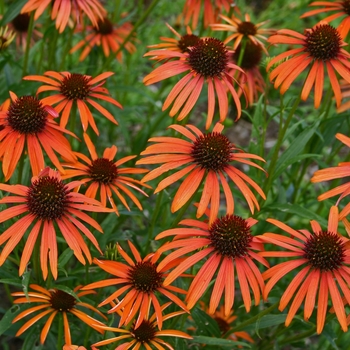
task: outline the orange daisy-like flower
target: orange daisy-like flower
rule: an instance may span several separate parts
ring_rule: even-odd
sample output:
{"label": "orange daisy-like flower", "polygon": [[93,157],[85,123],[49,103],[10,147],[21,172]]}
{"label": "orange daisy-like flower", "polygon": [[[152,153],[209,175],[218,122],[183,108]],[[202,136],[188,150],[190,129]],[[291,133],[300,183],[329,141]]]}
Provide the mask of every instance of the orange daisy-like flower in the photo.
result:
{"label": "orange daisy-like flower", "polygon": [[217,21],[219,13],[223,11],[229,12],[232,5],[232,1],[228,0],[204,0],[204,5],[202,0],[186,0],[183,11],[184,21],[186,25],[192,22],[192,26],[195,30],[197,28],[199,17],[203,8],[203,23],[205,29],[212,23],[218,22]]}
{"label": "orange daisy-like flower", "polygon": [[89,18],[93,25],[98,26],[98,19],[102,19],[106,15],[106,11],[99,1],[100,0],[30,0],[22,7],[21,14],[29,12],[35,11],[34,20],[38,19],[47,7],[52,4],[51,15],[51,19],[56,21],[56,27],[61,34],[67,25],[70,18],[79,23],[82,21],[83,14]]}
{"label": "orange daisy-like flower", "polygon": [[[142,259],[138,251],[132,243],[128,241],[129,246],[136,262],[131,259],[117,242],[117,250],[127,263],[127,265],[117,261],[99,260],[95,258],[93,262],[105,271],[117,277],[92,283],[82,289],[91,289],[109,286],[117,285],[118,289],[98,305],[102,306],[117,300],[117,303],[107,312],[110,313],[123,311],[119,322],[119,326],[126,325],[139,313],[134,328],[138,328],[142,323],[148,312],[151,303],[156,313],[158,327],[161,329],[164,320],[161,307],[155,292],[162,294],[187,312],[186,305],[172,292],[186,294],[185,291],[177,287],[163,284],[164,277],[167,271],[178,263],[178,259],[171,261],[167,264],[162,264],[162,268],[157,268],[158,264],[159,254],[151,253]],[[118,299],[125,293],[121,300]]]}
{"label": "orange daisy-like flower", "polygon": [[257,24],[252,23],[249,15],[246,14],[243,21],[233,15],[231,18],[222,15],[218,16],[229,24],[223,24],[215,23],[210,25],[214,31],[223,31],[234,32],[231,34],[223,41],[227,44],[234,39],[233,50],[236,50],[241,43],[243,39],[247,39],[256,45],[258,45],[267,53],[264,43],[267,39],[266,35],[274,34],[277,31],[273,29],[260,28],[264,25],[269,21],[265,21]]}
{"label": "orange daisy-like flower", "polygon": [[60,171],[64,171],[55,153],[56,152],[63,157],[66,161],[75,162],[76,158],[71,149],[69,142],[63,135],[63,132],[75,137],[75,135],[57,124],[54,120],[58,115],[57,111],[44,103],[36,97],[28,96],[23,96],[19,98],[12,92],[10,92],[11,104],[5,103],[0,112],[0,158],[2,158],[2,168],[6,182],[10,179],[24,151],[25,145],[27,150],[33,175],[38,175],[45,165],[42,148],[52,162]]}
{"label": "orange daisy-like flower", "polygon": [[96,198],[97,191],[99,190],[100,201],[104,207],[107,203],[107,199],[114,210],[119,215],[118,210],[113,198],[113,192],[126,208],[131,211],[122,193],[128,196],[136,205],[142,211],[142,205],[135,195],[127,188],[130,187],[136,190],[146,196],[149,196],[137,186],[142,186],[151,187],[137,180],[124,175],[129,174],[141,174],[149,171],[146,169],[128,167],[122,168],[120,166],[130,160],[137,156],[128,156],[112,162],[117,153],[118,148],[114,145],[110,148],[105,149],[102,157],[97,157],[96,149],[88,135],[84,133],[84,139],[91,155],[91,159],[80,153],[75,153],[77,157],[82,159],[86,164],[78,162],[66,165],[69,169],[65,169],[65,173],[61,178],[68,179],[78,176],[86,176],[81,181],[84,183],[91,183],[85,193],[88,198]]}
{"label": "orange daisy-like flower", "polygon": [[341,93],[339,83],[337,79],[336,72],[347,81],[350,82],[350,64],[349,62],[350,54],[341,48],[347,44],[342,41],[338,31],[333,27],[328,24],[321,23],[313,28],[306,30],[304,35],[294,31],[286,29],[278,31],[276,35],[272,35],[268,40],[269,43],[276,44],[301,45],[301,48],[294,48],[278,55],[271,60],[267,66],[267,71],[275,64],[288,57],[290,57],[271,71],[270,76],[271,81],[275,80],[274,87],[276,88],[280,87],[281,94],[285,93],[292,83],[307,67],[311,66],[303,87],[301,94],[301,99],[305,101],[308,97],[313,86],[315,86],[315,94],[314,107],[318,108],[322,99],[325,69],[327,71],[338,108],[341,101]]}
{"label": "orange daisy-like flower", "polygon": [[[157,49],[164,49],[168,51],[173,51],[185,53],[186,52],[190,53],[190,48],[197,44],[201,39],[201,38],[194,34],[193,34],[191,29],[188,25],[186,29],[186,34],[182,36],[172,27],[167,23],[165,24],[177,38],[161,37],[162,43],[157,44],[153,45],[149,45],[148,48]],[[167,56],[155,57],[153,59],[162,60],[168,58]]]}
{"label": "orange daisy-like flower", "polygon": [[46,71],[43,76],[33,75],[27,76],[22,79],[26,80],[37,81],[47,84],[40,87],[37,91],[38,94],[45,91],[58,91],[55,95],[43,98],[41,102],[51,106],[56,105],[55,110],[62,113],[60,122],[60,126],[64,128],[67,124],[73,104],[76,103],[80,116],[84,132],[85,132],[90,124],[95,133],[100,135],[91,112],[89,109],[88,104],[95,108],[114,124],[119,125],[112,114],[94,100],[94,98],[106,101],[122,109],[121,104],[110,96],[109,91],[103,86],[106,79],[115,73],[109,72],[105,72],[93,78],[89,76],[76,73],[62,72]]}
{"label": "orange daisy-like flower", "polygon": [[[119,26],[116,26],[106,17],[98,21],[98,26],[89,26],[85,28],[82,27],[77,30],[77,32],[83,31],[85,35],[85,38],[76,44],[70,51],[70,54],[84,47],[78,61],[83,61],[95,46],[102,46],[103,52],[106,57],[109,57],[111,53],[113,54],[117,53],[116,57],[120,62],[122,59],[122,52],[119,50],[126,37],[132,32],[133,28],[132,24],[129,22],[125,22]],[[129,39],[124,46],[127,51],[132,54],[136,51],[136,47]]]}
{"label": "orange daisy-like flower", "polygon": [[228,71],[232,70],[244,73],[241,68],[229,61],[229,53],[223,42],[215,38],[206,38],[200,40],[193,46],[189,48],[189,52],[179,52],[171,50],[153,50],[145,54],[145,56],[153,56],[153,59],[159,59],[159,57],[176,58],[176,60],[171,60],[158,67],[144,78],[144,84],[149,85],[182,73],[187,72],[185,76],[180,79],[170,92],[163,105],[163,110],[168,108],[173,102],[173,106],[168,114],[172,117],[179,113],[177,120],[181,121],[187,116],[194,106],[197,101],[204,86],[207,85],[208,89],[208,110],[206,124],[206,128],[209,129],[213,119],[215,108],[215,100],[217,95],[219,104],[220,118],[220,122],[224,121],[228,113],[228,94],[232,96],[237,109],[237,119],[239,119],[241,114],[241,104],[237,93],[234,87],[235,82],[240,88],[240,84],[237,81]]}
{"label": "orange daisy-like flower", "polygon": [[57,279],[57,268],[58,252],[56,238],[56,226],[60,230],[69,247],[73,250],[74,254],[81,263],[85,265],[84,253],[90,264],[92,261],[90,252],[79,231],[86,235],[100,253],[102,254],[96,239],[85,225],[81,221],[85,222],[102,233],[100,225],[82,211],[103,212],[110,212],[111,210],[101,206],[101,203],[84,195],[72,191],[82,183],[77,180],[68,184],[63,184],[59,172],[46,168],[39,175],[32,178],[31,186],[0,184],[0,190],[15,194],[15,196],[7,196],[0,199],[0,204],[11,203],[10,207],[1,212],[0,223],[21,216],[18,220],[0,235],[0,244],[7,242],[0,255],[0,266],[4,263],[8,256],[13,251],[29,228],[31,228],[23,249],[19,269],[19,275],[23,274],[30,259],[36,242],[41,234],[40,253],[41,269],[45,280],[48,274],[48,259],[53,277]]}
{"label": "orange daisy-like flower", "polygon": [[[83,307],[96,313],[106,320],[108,319],[97,309],[88,303],[79,301],[76,297],[62,290],[56,289],[51,289],[47,290],[39,285],[31,284],[29,287],[33,290],[26,293],[22,292],[15,292],[10,295],[19,298],[14,300],[14,304],[39,303],[39,304],[23,311],[16,316],[12,322],[14,323],[31,314],[40,310],[44,310],[28,321],[17,331],[16,336],[20,335],[41,319],[47,315],[50,315],[41,331],[40,341],[43,345],[45,341],[55,317],[58,313],[62,313],[64,326],[64,335],[66,344],[71,346],[71,337],[68,319],[68,315],[71,314],[77,317],[86,324],[103,335],[104,331],[101,327],[105,324],[90,316],[85,312],[79,309],[78,306]],[[92,290],[80,291],[82,286],[77,286],[74,291],[79,299],[84,296],[90,294],[96,294],[96,292]]]}
{"label": "orange daisy-like flower", "polygon": [[[183,220],[178,224],[190,227],[183,227],[166,230],[156,236],[156,240],[171,236],[175,236],[173,241],[160,247],[157,252],[162,253],[171,249],[176,249],[162,260],[156,270],[161,270],[173,260],[189,253],[194,253],[176,266],[170,273],[163,283],[166,285],[170,284],[184,272],[201,260],[205,260],[204,264],[200,267],[188,290],[186,297],[187,307],[191,310],[204,293],[214,276],[214,284],[209,305],[209,313],[213,315],[224,292],[224,313],[227,317],[232,310],[235,296],[235,273],[237,273],[242,298],[247,312],[251,309],[251,301],[250,288],[254,294],[255,306],[259,304],[264,285],[261,273],[253,261],[256,260],[268,267],[268,263],[253,250],[260,250],[262,246],[251,233],[251,227],[258,222],[252,218],[246,219],[232,215],[227,215],[216,219],[212,224],[196,220],[190,219]],[[216,277],[213,275],[218,271]]]}
{"label": "orange daisy-like flower", "polygon": [[135,164],[163,164],[146,174],[142,181],[146,182],[156,178],[170,170],[181,167],[182,169],[167,177],[160,182],[155,190],[155,194],[183,177],[187,176],[180,186],[173,200],[171,207],[173,213],[185,205],[198,190],[203,181],[204,185],[197,212],[197,217],[202,216],[210,203],[211,210],[210,217],[210,223],[214,220],[218,214],[220,202],[220,182],[223,188],[226,200],[227,214],[232,214],[234,210],[234,200],[226,176],[234,182],[245,198],[253,214],[255,206],[259,210],[259,205],[255,196],[246,183],[252,186],[265,200],[265,195],[259,186],[242,171],[233,166],[230,162],[236,162],[250,165],[263,170],[259,165],[253,163],[250,159],[265,161],[260,157],[251,153],[246,153],[239,149],[222,133],[223,125],[217,123],[211,132],[204,134],[193,125],[182,126],[178,125],[171,125],[170,128],[175,130],[191,141],[173,137],[153,137],[148,141],[157,143],[148,147],[140,154],[147,156]]}
{"label": "orange daisy-like flower", "polygon": [[331,2],[327,1],[317,1],[313,2],[308,6],[322,6],[322,8],[311,10],[302,15],[301,18],[303,18],[319,14],[324,13],[335,11],[336,12],[325,18],[321,21],[331,22],[341,17],[346,16],[342,20],[338,28],[339,31],[342,38],[346,37],[350,29],[350,0],[345,0],[343,1],[335,1]]}
{"label": "orange daisy-like flower", "polygon": [[[265,91],[265,83],[264,79],[261,74],[259,67],[259,63],[261,62],[262,54],[262,49],[260,45],[257,45],[252,42],[248,41],[245,47],[242,60],[239,66],[245,71],[245,76],[239,72],[237,79],[240,83],[244,91],[238,89],[238,94],[240,97],[243,92],[247,98],[248,103],[251,107],[258,99],[260,94]],[[238,62],[241,50],[241,45],[239,45],[236,50],[233,56],[234,61]],[[244,84],[245,80],[247,82]]]}
{"label": "orange daisy-like flower", "polygon": [[265,299],[275,284],[288,273],[304,265],[295,276],[283,294],[278,308],[282,312],[293,298],[285,323],[288,327],[301,304],[304,300],[304,318],[307,322],[313,313],[317,298],[317,334],[321,333],[324,327],[328,304],[329,295],[339,322],[344,332],[348,329],[342,296],[350,304],[350,292],[348,287],[350,280],[350,252],[346,238],[337,233],[339,216],[337,207],[333,206],[330,211],[327,230],[323,231],[319,223],[314,220],[311,221],[312,233],[307,230],[296,230],[275,219],[266,220],[286,232],[289,236],[273,233],[265,233],[257,239],[263,242],[284,248],[288,251],[265,251],[258,253],[262,256],[267,257],[296,258],[281,263],[272,267],[263,274],[264,280],[269,280],[264,291]]}
{"label": "orange daisy-like flower", "polygon": [[[132,338],[131,339],[119,345],[116,349],[117,350],[127,349],[136,350],[144,348],[150,350],[154,347],[160,350],[164,350],[164,346],[171,350],[175,350],[171,345],[158,337],[166,336],[177,337],[188,339],[192,339],[192,337],[182,331],[174,330],[161,330],[158,325],[159,330],[157,330],[157,322],[156,318],[158,317],[156,313],[149,317],[149,309],[138,328],[134,323],[129,330],[126,330],[114,327],[102,326],[101,329],[108,331],[125,334],[119,336],[101,341],[92,345],[97,346],[97,347]],[[181,311],[176,311],[162,317],[164,321],[182,314],[185,312]],[[171,303],[167,303],[160,307],[161,312],[171,304]]]}
{"label": "orange daisy-like flower", "polygon": [[[30,16],[28,13],[20,14],[19,14],[9,23],[9,27],[16,33],[16,44],[18,48],[22,48],[23,52],[26,49],[27,41],[28,30],[30,21]],[[43,37],[43,35],[39,30],[34,28],[32,34],[30,43],[32,44],[38,39]]]}

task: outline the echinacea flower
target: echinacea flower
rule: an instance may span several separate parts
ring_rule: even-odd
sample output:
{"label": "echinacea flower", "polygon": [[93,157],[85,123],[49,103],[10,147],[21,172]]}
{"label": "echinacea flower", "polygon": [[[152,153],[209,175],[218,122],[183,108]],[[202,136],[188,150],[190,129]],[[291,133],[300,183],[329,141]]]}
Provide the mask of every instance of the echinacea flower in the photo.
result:
{"label": "echinacea flower", "polygon": [[338,27],[338,31],[339,31],[342,38],[346,37],[350,29],[350,0],[346,0],[342,1],[317,1],[313,2],[308,6],[323,6],[320,8],[311,10],[303,14],[301,17],[302,18],[334,11],[336,12],[327,17],[322,19],[322,21],[331,22],[339,18],[344,16],[344,17]]}
{"label": "echinacea flower", "polygon": [[110,286],[117,286],[117,290],[99,304],[99,307],[111,303],[117,300],[117,303],[107,312],[110,313],[123,311],[119,322],[119,326],[126,325],[138,314],[134,327],[135,329],[139,327],[147,314],[151,303],[156,313],[158,328],[162,329],[163,319],[162,310],[157,295],[159,293],[166,297],[176,304],[185,311],[188,312],[186,305],[172,292],[186,294],[185,291],[177,287],[163,284],[164,279],[167,271],[178,263],[178,259],[162,265],[162,268],[157,268],[158,264],[159,254],[154,253],[148,254],[143,260],[132,242],[128,241],[129,246],[136,262],[135,263],[117,242],[117,249],[119,253],[128,264],[117,261],[100,260],[94,257],[93,262],[103,270],[116,277],[114,278],[93,282],[82,289],[92,289]]}
{"label": "echinacea flower", "polygon": [[113,115],[106,109],[95,101],[95,99],[106,101],[122,109],[121,104],[110,96],[109,91],[104,87],[105,79],[114,74],[113,72],[105,72],[93,78],[89,76],[76,73],[48,71],[42,76],[38,75],[32,75],[22,78],[25,80],[38,81],[47,84],[38,88],[37,92],[38,94],[45,91],[56,91],[57,94],[43,98],[42,103],[47,104],[51,106],[56,105],[55,110],[62,113],[60,124],[62,128],[66,127],[73,105],[77,106],[80,116],[84,132],[85,132],[90,124],[97,135],[99,135],[99,132],[89,107],[89,105],[95,108],[109,120],[118,126],[118,124]]}
{"label": "echinacea flower", "polygon": [[30,96],[23,96],[18,98],[13,92],[10,92],[11,104],[6,103],[0,112],[0,127],[2,127],[0,133],[0,158],[2,158],[2,168],[5,178],[5,182],[9,180],[13,174],[20,159],[24,152],[25,144],[28,155],[33,175],[38,175],[40,171],[44,169],[45,165],[43,150],[57,169],[64,172],[55,152],[62,156],[67,162],[75,162],[76,158],[71,149],[70,142],[62,135],[65,133],[75,137],[75,135],[57,124],[53,119],[58,117],[58,112],[54,109],[44,103],[36,97]]}
{"label": "echinacea flower", "polygon": [[243,21],[234,15],[230,18],[226,16],[220,15],[219,17],[229,24],[225,24],[215,23],[210,25],[211,29],[215,31],[224,31],[233,32],[223,41],[226,45],[234,39],[233,50],[236,50],[238,46],[242,43],[242,40],[246,40],[251,41],[254,45],[259,45],[266,54],[268,54],[263,41],[266,41],[267,39],[266,35],[274,34],[277,31],[273,29],[262,28],[268,21],[260,22],[262,23],[254,24],[251,20],[249,14],[245,14]]}
{"label": "echinacea flower", "polygon": [[[178,337],[188,339],[193,339],[190,335],[178,330],[160,330],[159,325],[157,330],[157,317],[158,317],[156,313],[149,317],[149,309],[140,325],[137,328],[134,323],[129,330],[126,330],[118,328],[105,326],[101,326],[102,330],[113,332],[124,334],[92,344],[97,347],[121,341],[127,341],[119,345],[116,349],[122,350],[123,349],[127,349],[136,350],[145,348],[146,350],[150,350],[154,347],[159,350],[165,350],[165,347],[171,350],[175,350],[171,345],[160,338],[160,337],[165,336]],[[162,317],[164,321],[182,314],[185,312],[181,311],[175,311]],[[171,303],[167,303],[160,307],[161,312],[171,304]]]}
{"label": "echinacea flower", "polygon": [[218,310],[216,310],[211,316],[209,313],[209,308],[204,302],[200,302],[201,308],[213,318],[217,323],[223,338],[229,339],[233,341],[237,341],[240,338],[245,340],[251,343],[255,342],[247,332],[243,331],[232,332],[233,324],[237,317],[234,313],[234,310],[231,310],[228,315],[225,315],[225,310],[223,305],[220,306]]}
{"label": "echinacea flower", "polygon": [[267,72],[275,64],[288,57],[289,58],[271,71],[270,76],[271,81],[275,80],[274,85],[275,89],[280,87],[280,93],[284,94],[296,78],[309,67],[310,68],[301,93],[301,99],[305,101],[308,97],[313,86],[315,86],[314,101],[315,108],[318,108],[322,100],[325,70],[327,72],[336,101],[337,108],[341,101],[341,92],[336,72],[347,81],[350,82],[350,64],[349,62],[350,54],[342,48],[346,43],[342,41],[339,32],[333,27],[326,23],[322,23],[310,29],[306,29],[304,35],[289,29],[279,30],[276,35],[272,35],[268,40],[269,43],[276,44],[301,45],[301,48],[292,48],[283,53],[278,55],[271,60],[267,66]]}
{"label": "echinacea flower", "polygon": [[237,110],[237,119],[239,119],[241,114],[241,104],[237,93],[234,86],[236,82],[239,88],[241,86],[234,77],[228,72],[231,70],[240,72],[244,74],[243,70],[229,60],[229,52],[223,42],[215,38],[206,38],[200,40],[193,46],[189,48],[189,52],[178,52],[171,50],[152,50],[143,56],[153,56],[153,60],[160,57],[175,58],[164,63],[149,74],[143,80],[145,85],[153,84],[173,76],[186,72],[188,73],[179,80],[170,92],[163,105],[162,110],[166,110],[173,102],[173,106],[168,114],[172,117],[178,113],[177,120],[181,121],[190,113],[198,99],[204,86],[207,85],[208,93],[208,110],[206,124],[206,130],[210,127],[213,119],[215,108],[216,96],[219,104],[220,122],[223,122],[227,116],[229,104],[228,99],[228,95],[232,96]]}
{"label": "echinacea flower", "polygon": [[[83,61],[95,46],[102,46],[102,49],[105,56],[108,57],[112,54],[116,54],[116,58],[120,61],[122,60],[122,53],[120,50],[121,45],[134,29],[130,22],[125,22],[119,25],[113,24],[108,18],[104,17],[98,21],[98,26],[88,26],[85,28],[79,27],[76,32],[84,31],[85,38],[77,43],[69,52],[72,53],[84,47],[78,61]],[[125,49],[131,54],[135,52],[136,48],[132,41],[135,37],[131,37],[124,45]]]}
{"label": "echinacea flower", "polygon": [[[56,316],[61,313],[63,318],[65,343],[71,346],[71,338],[68,315],[73,315],[79,318],[83,322],[103,335],[104,331],[100,326],[105,326],[102,322],[94,318],[77,307],[82,307],[96,313],[106,320],[108,319],[97,309],[88,303],[78,300],[75,296],[64,291],[56,288],[48,290],[36,284],[32,284],[29,286],[32,290],[26,292],[15,292],[10,295],[18,298],[13,301],[14,304],[39,303],[27,309],[18,314],[12,321],[14,323],[22,319],[27,316],[40,310],[41,312],[29,320],[17,331],[16,336],[20,335],[44,317],[50,315],[41,331],[40,338],[41,345],[44,343]],[[78,298],[91,294],[97,294],[92,290],[81,291],[81,285],[73,289]]]}
{"label": "echinacea flower", "polygon": [[193,29],[197,28],[199,17],[201,12],[203,12],[203,23],[205,29],[212,23],[216,23],[218,18],[219,13],[223,11],[229,12],[232,6],[232,1],[230,0],[186,0],[184,6],[183,10],[184,22],[187,26],[191,21]]}
{"label": "echinacea flower", "polygon": [[105,14],[106,16],[106,11],[99,0],[32,0],[28,0],[21,10],[21,14],[35,11],[34,20],[37,20],[47,8],[52,6],[51,13],[51,19],[56,21],[56,27],[61,34],[67,25],[70,18],[75,22],[81,23],[83,15],[87,16],[94,26],[98,26],[98,19],[102,19]]}
{"label": "echinacea flower", "polygon": [[[264,79],[261,74],[259,67],[259,63],[261,62],[262,54],[262,49],[260,45],[257,45],[252,42],[248,41],[245,46],[244,51],[241,62],[239,65],[244,71],[246,73],[244,75],[239,72],[237,79],[240,83],[243,89],[249,105],[252,106],[258,99],[260,94],[265,91],[265,83]],[[233,59],[237,64],[239,59],[241,51],[241,43],[237,48],[233,56]],[[238,92],[239,97],[244,92],[240,89]]]}
{"label": "echinacea flower", "polygon": [[175,248],[174,252],[169,253],[159,264],[156,270],[162,270],[167,264],[175,259],[190,254],[171,271],[164,281],[165,286],[170,284],[184,272],[199,262],[203,262],[190,285],[185,299],[188,309],[192,309],[207,289],[212,280],[214,282],[209,305],[209,314],[214,314],[220,302],[221,297],[224,293],[224,315],[228,317],[233,307],[235,295],[235,275],[237,274],[241,294],[246,311],[250,311],[252,301],[250,291],[252,291],[255,299],[255,306],[259,304],[264,285],[261,273],[254,260],[259,262],[268,267],[268,262],[253,250],[259,251],[262,246],[251,233],[251,227],[258,222],[252,218],[245,219],[235,215],[226,215],[216,219],[211,225],[207,222],[190,219],[184,219],[178,224],[183,226],[167,230],[155,236],[157,240],[167,237],[174,236],[174,241],[166,243],[157,250],[158,254]]}
{"label": "echinacea flower", "polygon": [[[155,49],[163,49],[167,51],[173,51],[185,53],[186,52],[190,52],[190,48],[199,42],[201,38],[194,34],[189,26],[186,27],[186,34],[182,36],[172,27],[166,22],[166,25],[170,30],[177,38],[173,38],[163,37],[160,38],[162,43],[147,46],[148,48]],[[152,59],[162,60],[168,58],[167,56],[152,57]]]}
{"label": "echinacea flower", "polygon": [[266,299],[271,290],[279,280],[283,278],[289,273],[293,271],[295,275],[280,299],[279,310],[283,311],[291,301],[291,304],[284,325],[289,326],[300,306],[304,301],[304,319],[308,321],[314,310],[317,310],[316,330],[319,335],[324,327],[328,306],[329,296],[337,318],[344,333],[348,328],[342,296],[349,305],[350,299],[349,283],[350,279],[350,251],[347,244],[348,240],[337,232],[339,216],[338,207],[334,206],[330,210],[327,229],[323,230],[317,221],[311,220],[312,233],[305,229],[295,230],[284,223],[275,219],[266,220],[288,234],[287,236],[280,233],[266,233],[256,238],[264,243],[284,248],[280,251],[263,251],[258,253],[262,256],[267,257],[290,259],[272,267],[263,273],[264,280],[268,280],[263,294]]}
{"label": "echinacea flower", "polygon": [[247,153],[238,148],[222,133],[223,125],[217,123],[211,132],[204,134],[196,127],[192,125],[181,126],[173,124],[169,127],[186,137],[189,141],[173,137],[154,137],[148,140],[156,143],[147,147],[140,155],[147,156],[137,161],[136,164],[160,164],[162,165],[146,174],[142,180],[144,182],[150,181],[169,171],[177,168],[181,169],[163,179],[155,189],[155,193],[159,192],[180,179],[186,176],[176,193],[171,206],[171,211],[175,212],[185,205],[198,190],[203,181],[204,185],[197,212],[197,217],[202,216],[210,203],[211,208],[210,221],[217,217],[220,201],[220,182],[223,189],[226,201],[227,214],[232,214],[234,210],[234,201],[232,191],[227,180],[233,181],[245,198],[252,213],[255,207],[259,210],[259,205],[255,196],[246,183],[253,187],[264,200],[265,196],[259,185],[242,171],[235,167],[233,163],[249,165],[264,170],[249,159],[254,159],[265,162],[263,158],[253,154]]}
{"label": "echinacea flower", "polygon": [[148,196],[139,186],[151,187],[140,181],[124,175],[131,174],[141,174],[149,171],[147,169],[127,167],[120,166],[137,156],[130,156],[124,157],[114,162],[113,160],[117,153],[118,149],[115,145],[104,150],[102,157],[98,157],[96,151],[95,147],[88,135],[84,133],[84,139],[92,159],[80,153],[75,153],[77,157],[82,159],[86,164],[78,162],[71,164],[66,164],[65,174],[61,176],[63,180],[78,176],[86,176],[81,181],[85,184],[90,184],[85,193],[88,198],[95,198],[99,189],[99,199],[104,207],[107,203],[107,198],[114,211],[119,214],[118,210],[113,198],[114,194],[130,212],[130,208],[123,195],[124,194],[132,200],[141,211],[142,207],[140,202],[129,188],[136,190],[142,194]]}
{"label": "echinacea flower", "polygon": [[18,218],[18,220],[0,235],[0,245],[7,241],[0,255],[0,266],[4,263],[9,255],[15,248],[30,227],[30,231],[24,246],[19,267],[19,276],[23,274],[32,254],[36,242],[40,239],[40,255],[41,269],[45,280],[48,275],[48,259],[53,277],[57,280],[58,249],[56,239],[56,230],[59,230],[79,261],[85,265],[84,253],[88,261],[92,262],[90,251],[82,237],[80,231],[87,237],[102,255],[98,242],[91,232],[81,221],[90,225],[95,229],[102,233],[101,225],[82,211],[103,212],[108,212],[112,210],[102,207],[100,202],[72,190],[82,183],[77,180],[68,184],[64,184],[58,172],[46,167],[39,175],[32,178],[32,183],[28,187],[20,184],[16,185],[0,184],[0,190],[16,194],[12,196],[5,196],[0,200],[0,204],[10,204],[11,206],[0,213],[0,224],[12,218]]}
{"label": "echinacea flower", "polygon": [[[27,12],[26,13],[17,15],[8,25],[16,34],[16,42],[17,48],[21,48],[24,52],[25,51],[27,43],[27,39],[28,31],[30,20],[30,16]],[[32,44],[38,39],[43,37],[43,33],[34,27],[31,34],[31,38],[30,43]]]}
{"label": "echinacea flower", "polygon": [[[311,179],[311,182],[315,183],[337,179],[345,178],[350,176],[350,162],[340,162],[337,167],[332,167],[324,169],[317,170],[313,175]],[[350,183],[349,181],[337,187],[326,192],[318,197],[318,200],[323,200],[337,195],[341,195],[339,200],[350,194]],[[338,133],[337,132],[336,137],[339,140],[345,145],[350,148],[350,138],[342,134]]]}
{"label": "echinacea flower", "polygon": [[16,33],[12,30],[10,30],[8,26],[4,26],[6,27],[0,27],[0,52],[6,49],[11,43],[14,39],[16,35]]}

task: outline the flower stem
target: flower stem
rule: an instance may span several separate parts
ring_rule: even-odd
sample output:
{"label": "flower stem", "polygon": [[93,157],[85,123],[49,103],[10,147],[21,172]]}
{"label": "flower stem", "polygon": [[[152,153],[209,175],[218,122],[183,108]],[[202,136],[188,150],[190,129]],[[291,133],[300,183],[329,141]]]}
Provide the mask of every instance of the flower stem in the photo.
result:
{"label": "flower stem", "polygon": [[32,33],[34,24],[34,12],[31,12],[30,16],[30,20],[29,22],[27,35],[26,42],[26,46],[23,64],[22,75],[23,78],[27,73],[27,69],[29,56],[30,46],[30,42],[32,37]]}
{"label": "flower stem", "polygon": [[60,312],[58,312],[58,331],[57,346],[57,350],[61,350],[63,346],[62,344],[63,334],[63,320],[62,313]]}

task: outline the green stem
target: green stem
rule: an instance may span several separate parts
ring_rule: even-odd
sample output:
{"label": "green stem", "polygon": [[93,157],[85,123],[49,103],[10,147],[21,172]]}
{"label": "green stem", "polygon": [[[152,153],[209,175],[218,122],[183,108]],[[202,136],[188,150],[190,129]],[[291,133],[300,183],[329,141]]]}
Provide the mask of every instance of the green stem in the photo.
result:
{"label": "green stem", "polygon": [[29,57],[30,46],[30,42],[32,37],[32,33],[34,25],[34,12],[31,12],[27,35],[26,42],[26,46],[23,64],[22,77],[24,77],[27,73],[27,69]]}
{"label": "green stem", "polygon": [[237,326],[232,329],[232,332],[236,332],[241,330],[254,323],[258,320],[263,316],[270,313],[275,309],[276,309],[279,303],[279,301],[277,302],[261,312],[260,313]]}
{"label": "green stem", "polygon": [[61,350],[63,346],[62,343],[63,345],[62,339],[63,341],[63,319],[62,312],[58,312],[58,331],[57,346],[57,350]]}
{"label": "green stem", "polygon": [[268,169],[268,173],[269,177],[264,188],[265,195],[267,196],[272,186],[273,177],[273,173],[276,165],[279,158],[279,154],[280,148],[283,142],[286,132],[294,114],[296,110],[299,105],[301,98],[300,94],[296,100],[295,100],[293,105],[283,125],[283,109],[284,111],[283,103],[283,99],[281,98],[280,122],[279,132],[277,141],[274,148],[274,152]]}

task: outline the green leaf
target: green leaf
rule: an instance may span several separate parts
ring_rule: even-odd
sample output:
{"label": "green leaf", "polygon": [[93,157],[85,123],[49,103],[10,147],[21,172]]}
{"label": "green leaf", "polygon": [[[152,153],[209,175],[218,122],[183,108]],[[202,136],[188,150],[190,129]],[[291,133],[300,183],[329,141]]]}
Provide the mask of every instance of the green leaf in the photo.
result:
{"label": "green leaf", "polygon": [[29,298],[28,293],[28,288],[30,280],[31,270],[24,272],[22,276],[22,285],[23,291],[25,294],[26,298]]}
{"label": "green leaf", "polygon": [[279,314],[277,315],[265,315],[258,320],[256,324],[256,329],[262,329],[267,328],[278,325],[284,323],[286,318],[287,314]]}
{"label": "green leaf", "polygon": [[291,144],[287,149],[280,157],[277,162],[275,170],[273,174],[268,174],[274,179],[286,169],[289,165],[293,163],[302,152],[308,142],[315,132],[318,126],[318,122],[315,122],[314,125],[307,128],[294,139]]}
{"label": "green leaf", "polygon": [[66,248],[60,256],[58,260],[58,266],[59,268],[63,268],[65,265],[74,254],[74,251],[70,248]]}
{"label": "green leaf", "polygon": [[188,340],[191,342],[195,342],[203,344],[211,345],[215,345],[232,349],[238,348],[236,347],[240,346],[250,348],[252,347],[250,345],[243,342],[237,341],[233,341],[226,339],[209,337],[207,336],[195,336],[194,335],[193,340]]}
{"label": "green leaf", "polygon": [[0,279],[0,283],[7,284],[19,287],[22,287],[22,284],[19,278],[15,279],[11,279],[10,278],[6,279]]}
{"label": "green leaf", "polygon": [[198,308],[195,308],[191,313],[191,315],[195,322],[198,328],[197,334],[198,333],[210,336],[218,337],[222,336],[218,325],[216,321],[210,316],[202,310]]}
{"label": "green leaf", "polygon": [[3,26],[13,20],[20,12],[27,0],[19,0],[11,2],[11,5],[9,6],[7,11],[0,22],[0,25]]}
{"label": "green leaf", "polygon": [[0,335],[2,335],[5,331],[11,327],[13,319],[20,311],[19,307],[17,305],[13,305],[10,309],[8,309],[6,313],[2,316],[0,323]]}

